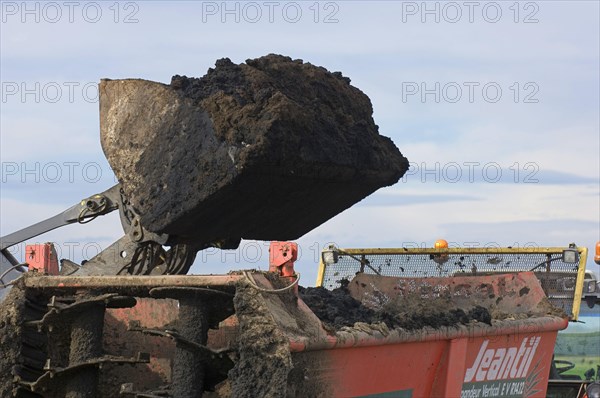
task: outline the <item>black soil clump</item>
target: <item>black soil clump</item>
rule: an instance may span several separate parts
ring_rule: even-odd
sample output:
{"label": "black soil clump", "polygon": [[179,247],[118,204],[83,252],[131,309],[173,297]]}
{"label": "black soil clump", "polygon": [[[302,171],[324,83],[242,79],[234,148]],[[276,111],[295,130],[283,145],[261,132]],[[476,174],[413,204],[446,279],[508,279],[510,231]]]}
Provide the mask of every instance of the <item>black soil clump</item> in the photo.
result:
{"label": "black soil clump", "polygon": [[358,322],[371,323],[377,321],[377,315],[375,311],[366,307],[359,301],[350,296],[346,287],[347,283],[341,287],[330,291],[322,287],[312,288],[299,287],[299,293],[300,297],[327,327],[327,329],[339,329],[345,326],[351,326]]}
{"label": "black soil clump", "polygon": [[461,324],[468,324],[475,321],[491,325],[491,314],[487,308],[477,305],[466,311],[460,308],[456,308],[450,301],[450,297],[430,298],[424,299],[416,295],[411,295],[397,298],[376,309],[369,308],[351,296],[347,288],[348,283],[343,283],[341,287],[330,291],[322,287],[312,288],[299,288],[300,297],[323,323],[326,330],[331,331],[338,330],[343,327],[352,327],[357,321],[369,324],[383,322],[390,329],[399,328],[409,330],[414,330],[429,327],[436,328],[454,326]]}

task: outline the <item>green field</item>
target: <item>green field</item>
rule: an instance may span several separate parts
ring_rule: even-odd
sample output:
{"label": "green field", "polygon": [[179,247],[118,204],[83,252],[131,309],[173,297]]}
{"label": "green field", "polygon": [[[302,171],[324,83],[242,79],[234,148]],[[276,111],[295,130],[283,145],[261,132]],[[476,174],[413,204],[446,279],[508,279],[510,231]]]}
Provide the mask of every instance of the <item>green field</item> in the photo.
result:
{"label": "green field", "polygon": [[[584,333],[568,333],[562,332],[558,334],[555,350],[555,359],[568,361],[574,364],[574,368],[564,373],[566,375],[577,375],[584,379],[584,373],[592,368],[596,372],[600,363],[600,332]],[[559,364],[558,367],[565,366]]]}
{"label": "green field", "polygon": [[[593,368],[595,372],[597,368],[600,364],[600,356],[571,356],[555,355],[555,360],[565,360],[575,364],[574,368],[564,373],[566,375],[577,375],[584,379],[585,372],[592,368]],[[557,365],[561,367],[565,365]]]}

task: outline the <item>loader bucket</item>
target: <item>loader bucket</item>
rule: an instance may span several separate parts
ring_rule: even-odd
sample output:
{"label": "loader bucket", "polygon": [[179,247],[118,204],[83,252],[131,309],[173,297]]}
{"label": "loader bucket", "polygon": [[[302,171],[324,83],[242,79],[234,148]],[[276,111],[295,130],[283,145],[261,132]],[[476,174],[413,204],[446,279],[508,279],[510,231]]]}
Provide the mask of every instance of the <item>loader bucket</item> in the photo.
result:
{"label": "loader bucket", "polygon": [[104,80],[99,84],[100,126],[102,148],[132,208],[139,212],[140,222],[148,231],[168,234],[172,240],[190,242],[198,246],[215,242],[236,248],[240,238],[266,240],[296,239],[381,188],[396,183],[409,167],[408,161],[389,138],[380,135],[372,116],[372,106],[367,96],[339,74],[283,56],[269,55],[237,65],[223,58],[201,79],[175,76],[170,85],[138,79]]}

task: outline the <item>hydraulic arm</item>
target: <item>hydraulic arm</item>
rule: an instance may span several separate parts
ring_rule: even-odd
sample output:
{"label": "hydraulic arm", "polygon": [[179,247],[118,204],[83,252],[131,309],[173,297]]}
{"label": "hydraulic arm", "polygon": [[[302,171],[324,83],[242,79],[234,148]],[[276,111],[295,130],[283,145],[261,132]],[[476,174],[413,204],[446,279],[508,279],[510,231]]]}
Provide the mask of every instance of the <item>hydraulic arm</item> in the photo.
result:
{"label": "hydraulic arm", "polygon": [[[99,216],[118,210],[125,235],[103,251],[78,268],[69,267],[70,272],[79,275],[156,274],[186,274],[193,262],[197,251],[211,245],[195,245],[179,242],[165,234],[156,234],[145,229],[141,224],[139,216],[130,205],[119,184],[105,191],[82,200],[66,210],[45,220],[0,238],[0,262],[22,271],[22,266],[8,250],[12,246],[60,227],[75,223],[85,224],[90,222]],[[166,251],[164,246],[171,246]]]}

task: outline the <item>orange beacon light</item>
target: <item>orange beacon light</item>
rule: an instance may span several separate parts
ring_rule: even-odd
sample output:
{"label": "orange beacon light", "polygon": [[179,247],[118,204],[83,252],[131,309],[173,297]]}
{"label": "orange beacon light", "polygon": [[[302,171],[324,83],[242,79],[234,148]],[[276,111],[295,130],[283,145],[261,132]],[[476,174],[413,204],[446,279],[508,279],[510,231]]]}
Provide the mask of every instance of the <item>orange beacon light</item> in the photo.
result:
{"label": "orange beacon light", "polygon": [[434,246],[435,249],[447,249],[448,247],[448,243],[446,240],[442,239],[439,239],[435,241]]}

